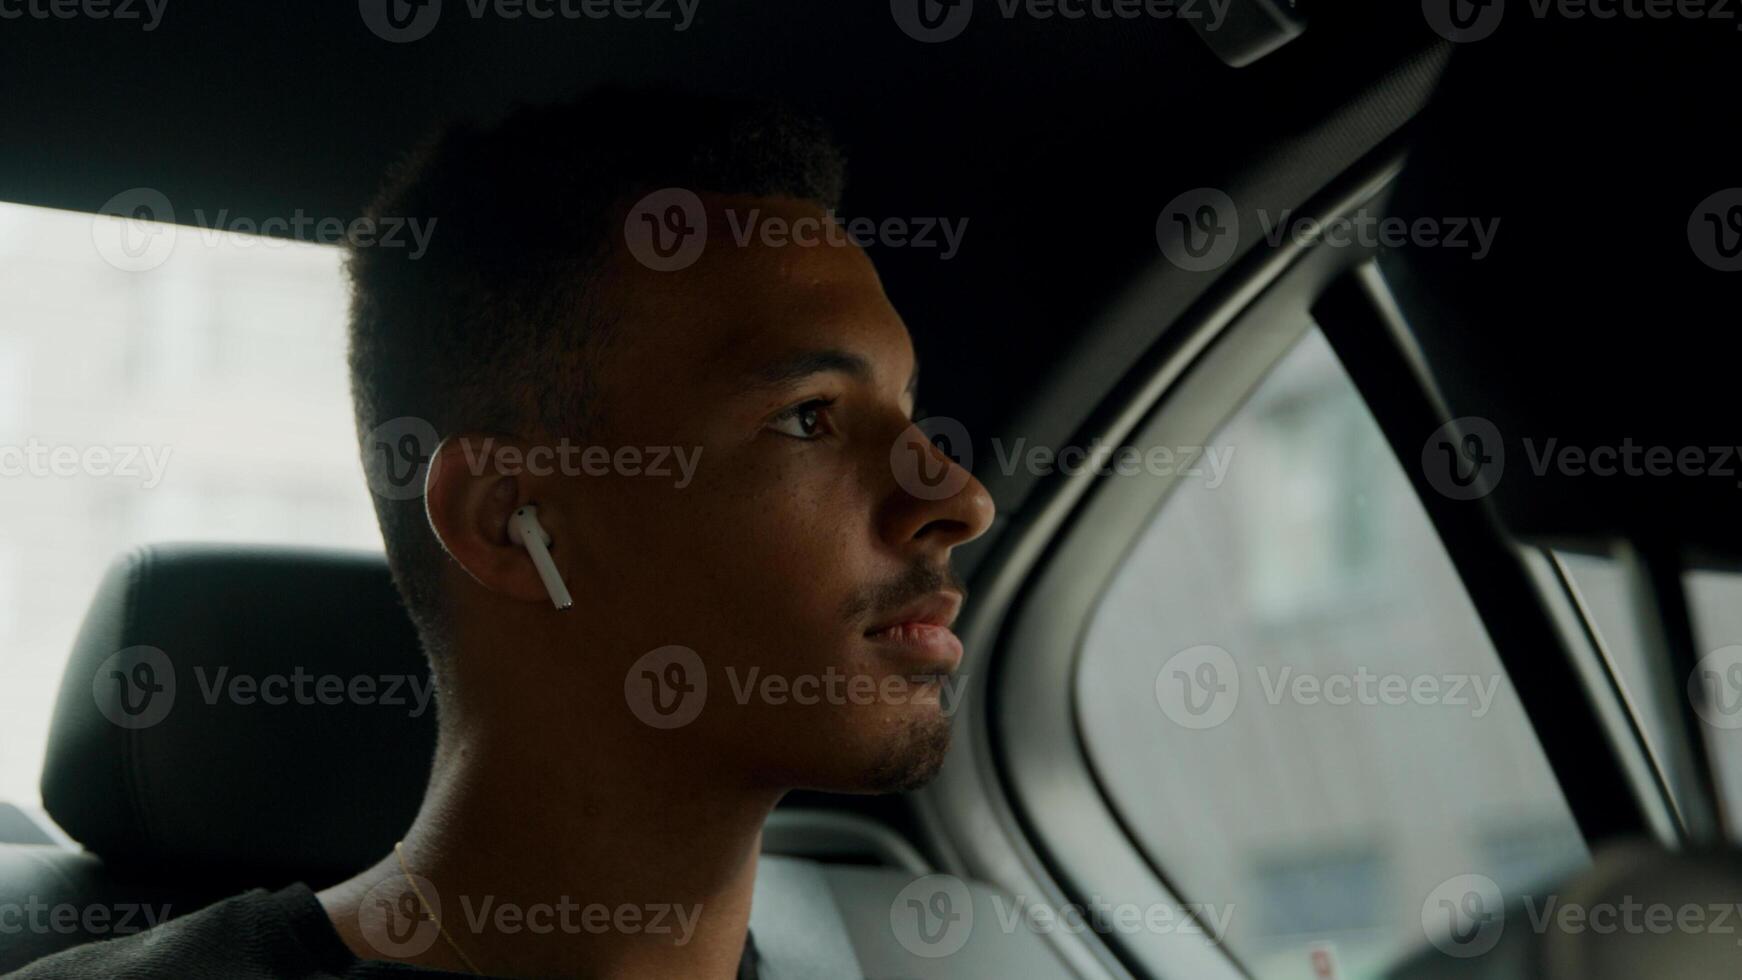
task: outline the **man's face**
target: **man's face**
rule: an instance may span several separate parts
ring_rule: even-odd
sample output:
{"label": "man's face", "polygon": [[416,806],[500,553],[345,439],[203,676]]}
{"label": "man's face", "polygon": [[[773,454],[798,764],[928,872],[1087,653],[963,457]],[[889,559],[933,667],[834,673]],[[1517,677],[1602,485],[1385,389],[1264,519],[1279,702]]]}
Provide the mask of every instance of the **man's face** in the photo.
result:
{"label": "man's face", "polygon": [[[590,686],[627,677],[626,701],[639,696],[670,708],[697,679],[661,662],[645,672],[636,662],[651,650],[674,645],[694,650],[708,676],[702,711],[680,729],[647,729],[692,760],[767,787],[873,791],[910,788],[934,774],[948,741],[961,647],[947,627],[959,607],[960,586],[948,569],[951,550],[985,532],[994,510],[984,486],[963,472],[948,473],[949,495],[905,489],[891,457],[923,464],[935,479],[949,463],[912,424],[916,363],[910,339],[864,252],[852,244],[738,244],[731,231],[756,211],[759,220],[823,219],[817,205],[782,199],[710,198],[708,245],[694,266],[659,273],[622,254],[611,276],[611,298],[623,312],[617,339],[600,360],[596,443],[673,453],[667,475],[580,477],[560,484],[581,535],[567,561],[580,613],[569,621],[580,650],[573,682]],[[679,471],[678,452],[695,463],[688,485]]]}

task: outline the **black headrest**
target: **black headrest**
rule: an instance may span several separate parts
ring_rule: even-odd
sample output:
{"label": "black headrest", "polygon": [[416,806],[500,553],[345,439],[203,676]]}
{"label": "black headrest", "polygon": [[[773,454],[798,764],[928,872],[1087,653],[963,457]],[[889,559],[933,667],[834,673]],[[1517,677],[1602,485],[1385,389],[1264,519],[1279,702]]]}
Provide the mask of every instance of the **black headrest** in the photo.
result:
{"label": "black headrest", "polygon": [[[1394,251],[1384,264],[1430,364],[1435,365],[1453,415],[1486,418],[1498,431],[1504,454],[1491,502],[1514,531],[1547,539],[1625,537],[1663,546],[1742,554],[1742,523],[1733,519],[1742,491],[1742,416],[1736,412],[1735,324],[1742,263],[1742,178],[1732,142],[1742,120],[1742,105],[1733,96],[1736,65],[1742,64],[1742,37],[1730,21],[1508,17],[1494,35],[1461,46],[1424,121],[1391,207],[1396,216],[1466,228],[1461,246],[1420,244]],[[1488,252],[1477,257],[1469,220],[1497,222]]]}
{"label": "black headrest", "polygon": [[41,789],[46,810],[71,836],[110,863],[261,881],[336,878],[379,859],[414,817],[429,771],[435,740],[435,703],[427,665],[381,556],[357,553],[201,545],[147,547],[116,562],[99,587],[68,662],[55,713]]}

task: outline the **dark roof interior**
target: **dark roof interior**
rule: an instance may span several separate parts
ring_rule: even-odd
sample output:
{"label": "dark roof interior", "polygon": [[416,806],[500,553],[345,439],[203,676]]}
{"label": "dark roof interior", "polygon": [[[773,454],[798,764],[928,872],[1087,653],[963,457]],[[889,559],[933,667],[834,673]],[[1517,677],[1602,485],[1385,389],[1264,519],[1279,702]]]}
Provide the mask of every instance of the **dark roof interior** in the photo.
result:
{"label": "dark roof interior", "polygon": [[[922,409],[960,419],[977,440],[1019,431],[1034,441],[1062,445],[1165,325],[1203,294],[1216,275],[1175,270],[1159,257],[1153,225],[1162,206],[1181,191],[1210,185],[1232,193],[1244,213],[1298,207],[1415,113],[1430,94],[1451,49],[1427,25],[1417,4],[1363,0],[1318,8],[1305,35],[1253,66],[1230,69],[1180,20],[1003,18],[1000,3],[984,0],[965,32],[947,43],[923,44],[901,32],[885,3],[701,2],[687,31],[648,21],[472,18],[473,0],[453,0],[427,38],[396,45],[374,35],[353,3],[294,5],[175,0],[152,32],[126,21],[15,19],[0,23],[0,90],[6,97],[6,125],[0,129],[0,200],[93,211],[118,192],[143,185],[164,192],[185,224],[210,215],[350,217],[370,195],[385,165],[442,117],[492,116],[518,101],[552,100],[601,81],[640,82],[784,98],[823,114],[849,149],[847,211],[858,216],[945,216],[969,222],[960,255],[945,263],[933,251],[881,249],[876,259],[927,363]],[[1668,160],[1622,138],[1605,150],[1553,152],[1537,140],[1538,163],[1519,158],[1519,138],[1556,119],[1563,144],[1620,120],[1611,105],[1648,119],[1660,105],[1697,133],[1700,154],[1727,138],[1712,88],[1685,84],[1679,103],[1588,95],[1584,82],[1638,55],[1603,53],[1529,73],[1511,44],[1462,45],[1495,62],[1514,52],[1511,74],[1495,73],[1435,148],[1437,167],[1413,185],[1466,193],[1413,205],[1451,214],[1492,208],[1472,194],[1540,186],[1528,175],[1611,152]],[[1438,315],[1419,318],[1437,363],[1455,367],[1453,409],[1528,420],[1533,378],[1616,371],[1639,351],[1594,348],[1567,362],[1567,330],[1533,331],[1537,345],[1508,377],[1477,353],[1520,338]],[[1580,431],[1583,403],[1626,415],[1663,403],[1635,377],[1624,402],[1602,387],[1539,423],[1593,439],[1619,438],[1627,418],[1606,419],[1603,431]],[[1519,480],[1498,501],[1551,533],[1603,524],[1602,513],[1554,522],[1581,489],[1528,499]],[[1574,212],[1603,190],[1610,166],[1550,197],[1545,205]],[[1674,384],[1681,347],[1663,346],[1650,374],[1676,399],[1694,387]],[[1026,498],[1027,477],[993,485],[1007,516]],[[1562,248],[1559,291],[1575,290],[1582,257]],[[1702,378],[1703,411],[1721,406],[1722,378]],[[1505,202],[1516,222],[1539,204],[1528,189]],[[1614,307],[1600,298],[1577,312],[1588,323]],[[1634,201],[1668,187],[1656,178],[1627,192]],[[1699,340],[1715,328],[1686,322],[1678,338]],[[1607,226],[1600,220],[1583,224],[1582,245]],[[1663,509],[1657,498],[1631,498],[1620,505]],[[1551,252],[1552,229],[1526,243]],[[1537,324],[1572,307],[1542,307]],[[1710,515],[1683,509],[1690,527]]]}
{"label": "dark roof interior", "polygon": [[[1095,322],[1121,292],[1160,264],[1153,223],[1164,203],[1183,190],[1249,176],[1242,207],[1292,207],[1385,133],[1410,107],[1394,93],[1372,100],[1374,83],[1442,43],[1410,5],[1368,0],[1325,8],[1303,37],[1252,67],[1228,68],[1179,20],[1006,20],[988,0],[964,33],[948,43],[921,44],[899,31],[886,4],[824,4],[809,0],[703,3],[684,33],[640,21],[476,20],[455,0],[426,39],[391,45],[368,31],[355,4],[273,4],[175,0],[154,32],[108,21],[8,21],[0,35],[0,91],[7,93],[7,122],[0,134],[0,200],[94,211],[120,190],[149,185],[167,194],[184,224],[195,214],[351,216],[370,195],[384,167],[439,119],[452,114],[490,117],[517,100],[550,100],[603,80],[656,83],[782,97],[822,113],[849,149],[848,212],[872,216],[946,216],[969,221],[961,253],[948,263],[916,250],[885,250],[877,258],[891,293],[916,335],[928,378],[952,379],[921,392],[925,410],[960,418],[977,437],[1009,428],[1022,399],[1036,407],[1037,383],[1075,349],[1092,347]],[[1111,379],[1102,377],[1038,412],[1061,442]],[[1363,111],[1333,151],[1291,145],[1364,95],[1381,106]],[[1116,376],[1153,337],[1130,336],[1092,353],[1092,374]],[[1212,277],[1167,269],[1155,299],[1181,309]]]}

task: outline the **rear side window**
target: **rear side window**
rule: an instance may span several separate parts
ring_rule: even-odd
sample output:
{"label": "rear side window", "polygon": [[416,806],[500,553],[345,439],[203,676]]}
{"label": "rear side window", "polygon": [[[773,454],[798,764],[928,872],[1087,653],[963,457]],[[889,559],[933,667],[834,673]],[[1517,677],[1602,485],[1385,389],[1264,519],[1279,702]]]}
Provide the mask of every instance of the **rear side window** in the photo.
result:
{"label": "rear side window", "polygon": [[[1734,840],[1742,843],[1742,573],[1699,570],[1684,575],[1685,594],[1692,613],[1698,662],[1685,690],[1669,692],[1675,700],[1698,694],[1697,711]],[[1610,557],[1562,552],[1557,554],[1587,612],[1635,712],[1648,745],[1656,748],[1679,737],[1675,730],[1680,719],[1666,715],[1653,692],[1644,632],[1635,607],[1628,571]]]}
{"label": "rear side window", "polygon": [[348,294],[339,249],[236,233],[0,203],[0,483],[6,506],[0,513],[0,800],[34,807],[56,689],[77,628],[105,568],[129,547],[160,541],[228,541],[381,549],[351,420],[344,349]]}
{"label": "rear side window", "polygon": [[1127,829],[1182,900],[1222,911],[1224,947],[1257,977],[1370,976],[1452,926],[1464,892],[1485,877],[1506,896],[1581,866],[1589,857],[1558,785],[1465,590],[1397,460],[1327,343],[1315,329],[1290,352],[1211,441],[1227,456],[1222,480],[1183,480],[1142,530],[1091,620],[1079,659],[1076,696],[1081,729],[1096,776]]}

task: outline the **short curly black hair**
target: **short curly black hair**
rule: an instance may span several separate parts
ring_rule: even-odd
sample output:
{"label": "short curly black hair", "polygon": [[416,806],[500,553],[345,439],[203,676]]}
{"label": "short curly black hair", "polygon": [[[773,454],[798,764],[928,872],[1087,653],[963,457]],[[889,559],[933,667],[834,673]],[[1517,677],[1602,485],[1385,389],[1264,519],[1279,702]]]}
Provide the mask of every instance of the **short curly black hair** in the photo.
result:
{"label": "short curly black hair", "polygon": [[[461,431],[548,432],[582,439],[598,420],[593,371],[599,356],[622,326],[600,288],[607,259],[622,246],[619,215],[644,194],[669,186],[723,194],[795,198],[837,208],[844,178],[844,156],[817,119],[780,106],[668,92],[603,88],[562,104],[519,108],[495,125],[460,124],[444,127],[393,168],[365,215],[384,230],[396,222],[421,221],[428,235],[422,251],[352,241],[346,261],[352,284],[349,357],[356,425],[366,455],[370,434],[391,420],[413,418],[429,424],[437,439]],[[447,653],[439,575],[448,558],[428,525],[422,499],[376,493],[375,506],[393,576],[429,655],[438,660]]]}

